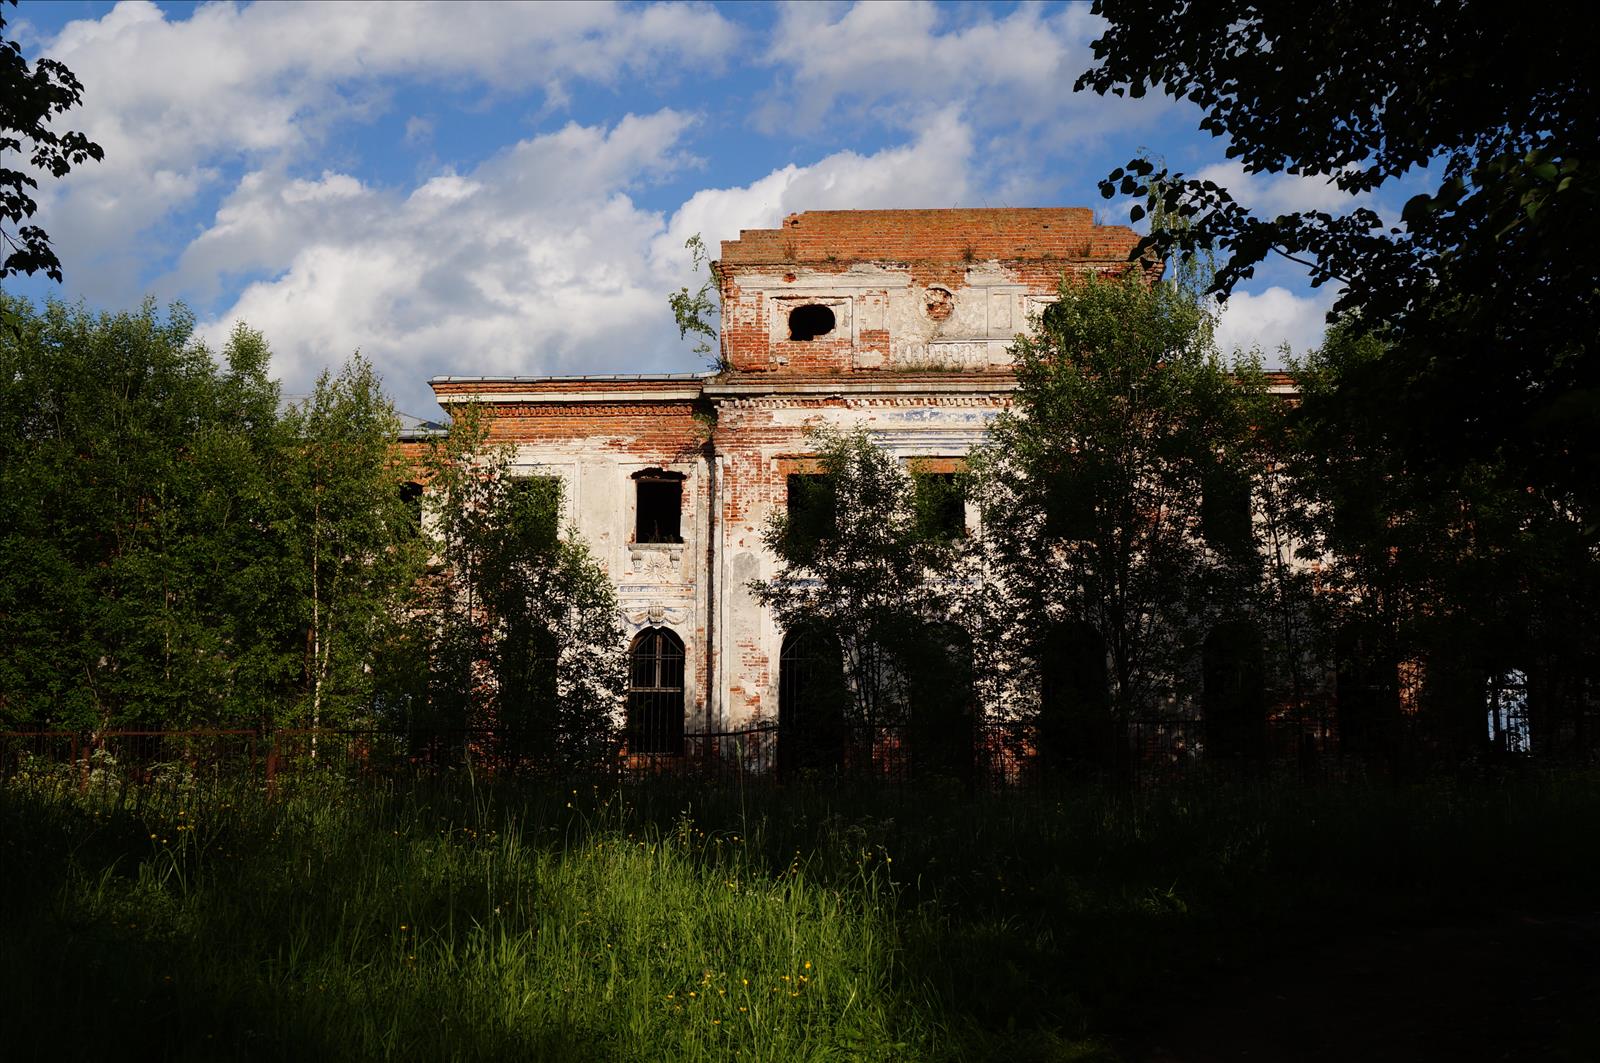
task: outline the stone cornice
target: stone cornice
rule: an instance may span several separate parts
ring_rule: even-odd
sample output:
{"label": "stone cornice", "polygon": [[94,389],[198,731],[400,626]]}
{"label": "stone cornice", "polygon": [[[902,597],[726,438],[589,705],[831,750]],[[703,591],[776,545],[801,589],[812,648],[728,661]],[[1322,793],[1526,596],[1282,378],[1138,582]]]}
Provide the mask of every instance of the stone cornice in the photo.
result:
{"label": "stone cornice", "polygon": [[831,392],[805,395],[761,395],[739,396],[715,400],[719,407],[727,409],[770,409],[823,408],[861,409],[876,408],[994,408],[1009,405],[1009,394],[1002,392],[951,394],[842,394],[835,390]]}
{"label": "stone cornice", "polygon": [[566,418],[603,419],[608,417],[625,418],[639,418],[642,407],[648,407],[652,416],[673,415],[689,418],[695,413],[694,404],[687,402],[629,402],[625,396],[607,396],[593,401],[569,402],[557,398],[543,399],[512,398],[492,400],[493,417],[508,419],[539,418]]}
{"label": "stone cornice", "polygon": [[442,392],[436,389],[436,400],[442,407],[457,404],[527,405],[610,404],[628,403],[648,404],[692,402],[700,398],[701,390],[699,386],[687,387],[680,386],[667,388],[601,389],[582,391],[516,391]]}
{"label": "stone cornice", "polygon": [[708,381],[703,390],[705,397],[715,402],[759,396],[832,396],[855,395],[910,396],[962,395],[1007,393],[1017,389],[1016,379],[1009,374],[981,373],[897,373],[890,371],[831,376],[787,377],[778,374]]}

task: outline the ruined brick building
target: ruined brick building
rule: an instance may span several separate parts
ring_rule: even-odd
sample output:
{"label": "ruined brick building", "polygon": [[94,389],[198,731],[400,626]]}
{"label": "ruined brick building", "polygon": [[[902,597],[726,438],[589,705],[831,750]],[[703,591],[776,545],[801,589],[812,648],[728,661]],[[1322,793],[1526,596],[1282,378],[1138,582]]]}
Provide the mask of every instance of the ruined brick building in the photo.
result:
{"label": "ruined brick building", "polygon": [[791,215],[775,230],[747,230],[723,244],[715,270],[722,302],[721,358],[727,371],[711,374],[557,377],[439,377],[431,382],[441,406],[480,403],[490,416],[492,439],[513,444],[518,473],[561,478],[569,517],[616,584],[632,647],[630,711],[652,715],[647,751],[674,752],[685,730],[713,732],[777,717],[783,634],[747,589],[751,581],[772,576],[777,564],[761,540],[768,518],[785,506],[791,475],[809,469],[807,427],[866,427],[882,446],[925,469],[955,470],[978,441],[1014,386],[1008,349],[1034,313],[1054,298],[1064,273],[1124,271],[1137,237],[1128,227],[1096,225],[1088,209],[1018,209],[825,211]]}

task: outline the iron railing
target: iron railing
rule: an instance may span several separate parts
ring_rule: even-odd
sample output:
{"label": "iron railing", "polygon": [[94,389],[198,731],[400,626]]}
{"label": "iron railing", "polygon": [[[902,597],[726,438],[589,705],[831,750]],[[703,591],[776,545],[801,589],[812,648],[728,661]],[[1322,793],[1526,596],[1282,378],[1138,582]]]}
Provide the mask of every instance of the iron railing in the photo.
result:
{"label": "iron railing", "polygon": [[[1207,760],[1203,720],[1152,717],[1128,722],[1120,748],[1094,761],[1054,758],[1040,750],[1035,729],[1025,724],[986,723],[958,736],[929,737],[906,725],[842,725],[819,740],[816,732],[786,732],[773,722],[720,731],[683,733],[679,742],[630,748],[627,743],[586,759],[584,773],[639,779],[665,775],[702,777],[713,781],[762,780],[783,784],[844,778],[895,784],[945,780],[985,789],[1040,788],[1098,773],[1138,785],[1178,781],[1243,767],[1239,763]],[[485,729],[363,730],[321,729],[111,730],[93,734],[56,730],[0,732],[0,787],[24,778],[50,778],[56,785],[119,790],[164,785],[194,786],[252,781],[271,793],[286,780],[321,773],[378,777],[442,773],[467,766],[487,776],[574,775],[572,752],[550,736]],[[1332,720],[1306,718],[1268,721],[1260,755],[1247,768],[1319,778],[1346,774]]]}

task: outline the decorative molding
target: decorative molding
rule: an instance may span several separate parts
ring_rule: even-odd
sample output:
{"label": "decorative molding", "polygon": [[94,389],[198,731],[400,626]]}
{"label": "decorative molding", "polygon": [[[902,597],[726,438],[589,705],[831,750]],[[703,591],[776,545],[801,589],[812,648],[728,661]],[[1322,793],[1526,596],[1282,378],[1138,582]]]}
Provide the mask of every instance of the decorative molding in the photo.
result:
{"label": "decorative molding", "polygon": [[575,404],[616,403],[623,400],[646,404],[692,401],[700,397],[701,387],[695,386],[653,389],[633,388],[622,386],[584,391],[539,390],[488,392],[436,392],[436,401],[443,406],[454,404],[482,404],[571,403]]}
{"label": "decorative molding", "polygon": [[654,626],[668,626],[677,629],[689,624],[692,615],[692,604],[672,605],[651,604],[646,606],[635,607],[623,606],[622,613],[625,623],[632,634],[643,628]]}
{"label": "decorative molding", "polygon": [[683,577],[682,561],[685,550],[684,544],[644,544],[630,543],[627,548],[629,574],[637,581],[668,583],[680,581]]}
{"label": "decorative molding", "polygon": [[717,403],[725,409],[773,410],[803,408],[868,409],[925,407],[950,408],[1002,408],[1010,405],[1009,395],[1001,394],[847,396],[838,394],[819,396],[744,397],[721,399]]}
{"label": "decorative molding", "polygon": [[611,403],[564,405],[565,400],[549,400],[530,396],[494,406],[490,414],[496,418],[557,418],[590,419],[609,417],[623,417],[636,418],[644,414],[654,417],[677,415],[687,420],[692,418],[695,408],[687,403],[622,402],[622,396],[612,396]]}

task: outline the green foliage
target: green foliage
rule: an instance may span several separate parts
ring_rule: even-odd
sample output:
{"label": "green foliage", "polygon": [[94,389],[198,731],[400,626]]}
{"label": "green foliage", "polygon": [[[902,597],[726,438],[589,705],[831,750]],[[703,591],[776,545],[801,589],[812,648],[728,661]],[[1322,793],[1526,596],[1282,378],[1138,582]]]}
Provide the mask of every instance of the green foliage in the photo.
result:
{"label": "green foliage", "polygon": [[[57,60],[44,58],[29,66],[17,41],[0,38],[0,152],[26,153],[30,166],[58,179],[90,159],[101,162],[104,150],[79,131],[58,132],[49,128],[53,119],[80,104],[83,88],[71,70]],[[42,270],[57,283],[62,281],[61,266],[42,227],[22,224],[14,234],[0,225],[0,278]],[[36,213],[37,203],[29,192],[39,186],[36,179],[23,171],[0,167],[0,220],[15,226]],[[0,33],[5,27],[4,2],[16,6],[17,0],[0,0]]]}
{"label": "green foliage", "polygon": [[790,505],[770,521],[763,539],[779,559],[780,569],[771,580],[754,582],[750,588],[760,602],[772,609],[780,628],[823,631],[839,641],[852,698],[852,721],[866,724],[903,722],[908,708],[908,682],[956,650],[936,637],[934,628],[956,611],[948,580],[955,564],[956,546],[939,527],[930,531],[930,513],[944,502],[925,489],[921,501],[912,475],[895,456],[878,446],[862,428],[847,433],[822,428],[811,435],[821,473],[790,476]]}
{"label": "green foliage", "polygon": [[1137,252],[1216,246],[1229,254],[1213,288],[1224,295],[1273,253],[1307,265],[1314,283],[1340,286],[1336,313],[1384,334],[1383,352],[1331,392],[1353,423],[1370,409],[1387,425],[1383,441],[1418,475],[1465,476],[1495,468],[1509,491],[1532,487],[1600,530],[1600,464],[1594,443],[1600,423],[1594,337],[1600,334],[1600,272],[1591,249],[1600,241],[1600,164],[1593,36],[1580,7],[1553,8],[1538,19],[1509,20],[1489,6],[1414,5],[1379,18],[1357,4],[1280,10],[1232,2],[1162,6],[1105,0],[1095,4],[1108,26],[1093,48],[1099,65],[1079,78],[1078,87],[1136,96],[1155,88],[1203,108],[1202,128],[1222,138],[1247,174],[1278,173],[1321,178],[1349,193],[1367,192],[1425,166],[1438,174],[1438,189],[1412,197],[1396,226],[1363,205],[1339,217],[1313,210],[1259,219],[1223,189],[1136,159],[1101,183],[1103,194],[1145,195],[1151,207],[1191,219],[1189,227],[1152,230]]}
{"label": "green foliage", "polygon": [[1314,555],[1328,560],[1321,601],[1332,613],[1328,624],[1352,624],[1375,634],[1373,651],[1386,668],[1405,660],[1422,663],[1427,687],[1425,721],[1433,741],[1457,753],[1470,753],[1484,744],[1482,692],[1486,679],[1513,669],[1540,674],[1534,729],[1539,749],[1562,753],[1563,735],[1572,736],[1585,710],[1582,676],[1596,672],[1593,602],[1600,591],[1600,564],[1586,520],[1561,497],[1517,481],[1506,460],[1473,460],[1448,468],[1419,460],[1400,440],[1407,431],[1382,404],[1352,405],[1351,395],[1376,383],[1370,373],[1388,359],[1392,340],[1349,320],[1333,326],[1323,347],[1296,369],[1302,399],[1289,424],[1291,461],[1287,483],[1302,497],[1298,535]]}
{"label": "green foliage", "polygon": [[413,582],[419,554],[398,489],[407,475],[394,452],[396,421],[369,366],[358,359],[321,382],[313,398],[280,418],[277,386],[267,375],[270,353],[259,334],[236,328],[218,362],[193,336],[193,315],[178,306],[162,317],[149,302],[136,314],[99,315],[51,302],[42,313],[13,300],[3,310],[18,326],[0,335],[0,613],[7,639],[0,657],[0,718],[11,724],[97,730],[115,726],[169,727],[358,721],[371,701],[374,668]]}
{"label": "green foliage", "polygon": [[[1470,1007],[1441,950],[1463,929],[1488,967],[1482,995],[1501,1010],[1522,991],[1554,994],[1554,1015],[1587,1016],[1594,982],[1572,920],[1544,915],[1585,909],[1600,881],[1596,848],[1582,843],[1599,810],[1593,776],[1526,776],[1483,784],[1321,788],[1216,785],[1129,795],[1084,787],[1057,797],[755,788],[742,796],[662,782],[610,794],[553,785],[475,786],[463,775],[398,787],[287,780],[275,802],[245,780],[117,796],[52,787],[47,773],[1,787],[0,994],[8,1002],[7,1051],[24,1059],[185,1058],[727,1059],[1110,1060],[1135,1057],[1148,1036],[1193,1036],[1198,1009],[1222,1007],[1224,1040],[1233,1015],[1278,1006],[1304,971],[1308,1008],[1339,1000],[1339,985],[1370,986],[1374,955],[1437,958],[1394,1004],[1398,1042],[1415,1030],[1418,1003]],[[1496,1051],[1561,1060],[1553,1027],[1530,1022],[1502,1032]],[[1495,944],[1532,928],[1550,930],[1550,949],[1525,952]]]}
{"label": "green foliage", "polygon": [[668,300],[682,339],[692,333],[698,337],[693,350],[708,359],[715,370],[726,371],[729,367],[714,347],[718,340],[718,330],[711,322],[720,312],[720,294],[717,287],[714,263],[709,262],[709,254],[700,235],[696,233],[686,241],[685,246],[692,254],[692,273],[699,275],[702,269],[707,269],[707,275],[693,292],[686,286],[668,296]]}
{"label": "green foliage", "polygon": [[163,319],[149,302],[138,313],[99,316],[53,303],[39,315],[27,304],[8,301],[4,310],[19,326],[0,335],[0,606],[7,638],[0,664],[0,711],[11,722],[99,729],[114,724],[190,724],[254,719],[281,692],[293,669],[289,611],[280,597],[285,557],[272,529],[281,516],[271,471],[280,446],[276,386],[266,377],[267,351],[259,336],[240,330],[228,341],[220,368],[192,337],[193,317],[180,306]]}
{"label": "green foliage", "polygon": [[[1257,608],[1263,576],[1263,549],[1253,526],[1249,490],[1263,463],[1260,442],[1276,415],[1258,365],[1246,360],[1229,369],[1211,347],[1207,315],[1187,293],[1130,272],[1119,280],[1064,281],[1057,301],[1045,310],[1034,338],[1019,339],[1015,351],[1019,385],[1012,409],[995,420],[989,444],[975,459],[975,490],[984,515],[986,567],[997,587],[984,607],[994,631],[1036,670],[1051,651],[1050,633],[1067,625],[1088,625],[1105,642],[1110,668],[1111,710],[1120,715],[1151,711],[1169,698],[1192,694],[1191,667],[1206,631],[1221,619]],[[1246,503],[1220,543],[1216,517],[1205,527],[1207,487],[1215,510],[1222,485],[1235,504]]]}
{"label": "green foliage", "polygon": [[284,508],[280,529],[293,561],[296,616],[306,631],[305,703],[296,714],[296,722],[313,726],[346,725],[359,719],[372,703],[374,678],[369,664],[386,644],[398,636],[398,625],[424,561],[423,547],[411,533],[413,518],[399,490],[411,474],[396,446],[400,424],[372,366],[357,354],[336,375],[324,371],[309,399],[290,408],[283,419],[288,455],[280,467]]}
{"label": "green foliage", "polygon": [[432,726],[496,725],[507,752],[559,769],[601,767],[615,746],[625,680],[623,634],[613,585],[573,530],[558,535],[563,502],[561,480],[548,477],[516,477],[511,473],[509,449],[488,442],[486,422],[474,407],[457,413],[449,437],[435,442],[426,463],[431,473],[427,520],[431,548],[442,567],[429,581],[425,607],[417,618],[415,644],[431,663],[422,722]]}

